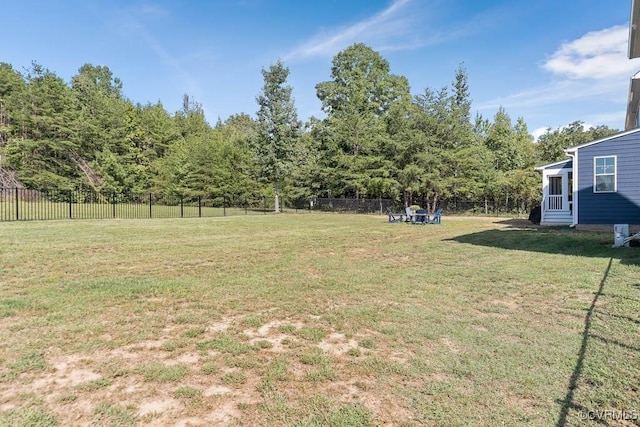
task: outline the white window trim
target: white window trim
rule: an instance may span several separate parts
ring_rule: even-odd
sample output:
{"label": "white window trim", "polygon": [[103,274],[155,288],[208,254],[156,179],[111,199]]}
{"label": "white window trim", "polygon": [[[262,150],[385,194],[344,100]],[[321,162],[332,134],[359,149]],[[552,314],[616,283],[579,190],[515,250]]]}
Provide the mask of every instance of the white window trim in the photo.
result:
{"label": "white window trim", "polygon": [[[618,164],[617,159],[617,155],[610,155],[606,156],[594,156],[593,161],[593,192],[598,194],[603,193],[613,193],[617,192],[617,166]],[[614,170],[613,174],[614,178],[614,189],[609,191],[598,191],[596,184],[596,160],[603,158],[614,158]],[[605,176],[610,174],[601,174],[598,176]]]}

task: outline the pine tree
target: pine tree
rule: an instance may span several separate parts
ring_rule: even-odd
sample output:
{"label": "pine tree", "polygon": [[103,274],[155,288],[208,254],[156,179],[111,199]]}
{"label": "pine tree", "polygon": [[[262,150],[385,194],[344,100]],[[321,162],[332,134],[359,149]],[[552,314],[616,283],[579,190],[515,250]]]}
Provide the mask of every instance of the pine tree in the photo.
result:
{"label": "pine tree", "polygon": [[259,108],[257,115],[257,135],[253,142],[253,147],[256,158],[262,169],[262,175],[266,180],[274,185],[275,203],[275,212],[280,213],[280,190],[283,180],[291,171],[295,142],[300,133],[300,124],[292,95],[292,88],[287,83],[289,70],[280,60],[266,69],[262,70],[264,83],[261,94],[256,97]]}

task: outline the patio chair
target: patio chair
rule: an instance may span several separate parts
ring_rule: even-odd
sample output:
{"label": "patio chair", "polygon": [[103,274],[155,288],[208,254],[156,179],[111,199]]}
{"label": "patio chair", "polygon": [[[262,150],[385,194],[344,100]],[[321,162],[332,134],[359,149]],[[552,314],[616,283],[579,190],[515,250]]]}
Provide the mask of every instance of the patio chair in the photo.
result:
{"label": "patio chair", "polygon": [[404,218],[403,214],[399,213],[393,213],[391,209],[389,208],[387,208],[389,220],[389,223],[394,223],[401,222],[405,219]]}
{"label": "patio chair", "polygon": [[413,217],[415,214],[409,205],[405,209],[405,218],[406,222],[411,222],[413,221]]}
{"label": "patio chair", "polygon": [[442,208],[437,208],[433,216],[429,221],[428,219],[428,223],[433,224],[439,225],[441,224]]}
{"label": "patio chair", "polygon": [[429,221],[429,215],[427,210],[423,209],[417,209],[415,214],[412,219],[412,224],[419,224],[424,225],[428,223]]}

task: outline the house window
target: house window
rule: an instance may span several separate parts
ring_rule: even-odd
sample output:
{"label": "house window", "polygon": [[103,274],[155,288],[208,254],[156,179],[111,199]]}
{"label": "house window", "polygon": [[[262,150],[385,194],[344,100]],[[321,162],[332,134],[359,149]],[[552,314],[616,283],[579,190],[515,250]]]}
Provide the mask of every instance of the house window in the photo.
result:
{"label": "house window", "polygon": [[601,192],[616,192],[616,156],[607,156],[605,157],[594,157],[594,192],[598,193]]}

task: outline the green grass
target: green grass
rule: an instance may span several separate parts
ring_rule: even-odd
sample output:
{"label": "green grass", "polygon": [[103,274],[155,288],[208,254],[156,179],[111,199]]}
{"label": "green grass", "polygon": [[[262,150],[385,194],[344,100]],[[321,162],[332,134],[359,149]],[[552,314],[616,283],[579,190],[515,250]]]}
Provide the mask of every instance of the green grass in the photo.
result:
{"label": "green grass", "polygon": [[0,222],[0,423],[19,425],[134,425],[152,415],[155,423],[173,425],[184,416],[203,424],[290,425],[506,425],[540,426],[617,425],[613,417],[640,415],[640,249],[612,248],[613,234],[532,227],[523,220],[445,217],[441,226],[390,225],[383,216],[283,214],[190,219]]}
{"label": "green grass", "polygon": [[202,392],[198,389],[191,386],[181,386],[175,390],[174,395],[177,398],[189,400],[193,401],[200,400],[202,396]]}
{"label": "green grass", "polygon": [[102,402],[97,405],[94,412],[95,416],[96,425],[123,426],[135,426],[138,421],[131,406],[124,406],[117,404],[113,404],[106,402]]}
{"label": "green grass", "polygon": [[41,427],[54,427],[59,425],[56,417],[47,411],[42,400],[31,395],[26,394],[18,396],[19,407],[6,410],[0,411],[0,426],[18,426]]}
{"label": "green grass", "polygon": [[306,352],[300,355],[300,362],[306,365],[317,366],[325,366],[329,364],[330,360],[328,356],[321,350],[316,348],[311,351]]}
{"label": "green grass", "polygon": [[224,384],[231,385],[239,385],[247,383],[247,374],[241,371],[232,371],[226,373],[222,375],[221,379]]}
{"label": "green grass", "polygon": [[172,365],[170,366],[155,362],[145,364],[139,368],[139,373],[143,375],[146,382],[158,382],[162,383],[171,382],[176,382],[182,379],[187,375],[189,371],[188,367],[181,365]]}
{"label": "green grass", "polygon": [[224,353],[228,353],[234,355],[244,354],[252,351],[252,346],[249,345],[241,341],[232,335],[228,334],[222,334],[219,336],[210,340],[198,343],[196,347],[200,350],[215,350]]}

